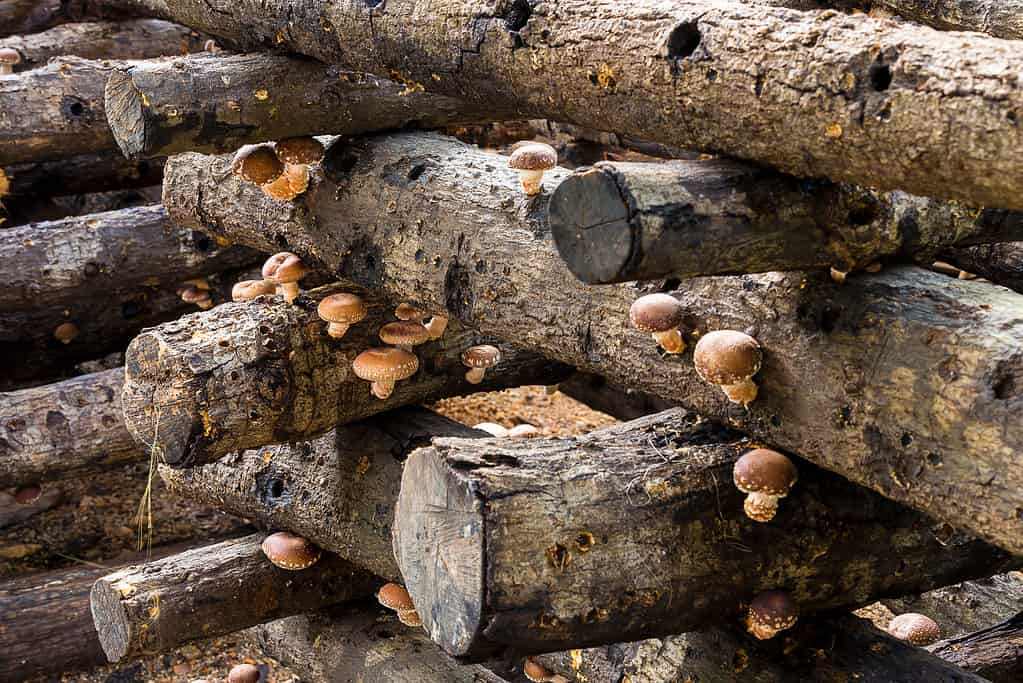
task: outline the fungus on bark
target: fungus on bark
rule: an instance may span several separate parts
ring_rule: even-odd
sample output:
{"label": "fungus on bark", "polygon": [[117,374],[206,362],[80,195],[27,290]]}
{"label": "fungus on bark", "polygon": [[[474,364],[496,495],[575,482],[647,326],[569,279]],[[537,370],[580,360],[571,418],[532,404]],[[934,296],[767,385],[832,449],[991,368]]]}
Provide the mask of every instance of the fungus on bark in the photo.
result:
{"label": "fungus on bark", "polygon": [[524,192],[528,195],[536,195],[542,191],[542,178],[545,171],[554,168],[557,163],[557,154],[553,147],[544,143],[528,143],[515,148],[509,159],[509,166],[519,172]]}
{"label": "fungus on bark", "polygon": [[403,587],[394,583],[387,583],[378,590],[377,597],[378,601],[384,606],[395,611],[401,623],[413,627],[422,626],[422,621],[407,590]]}
{"label": "fungus on bark", "polygon": [[260,547],[269,560],[276,566],[283,569],[295,571],[307,569],[315,564],[319,560],[321,553],[319,548],[304,538],[290,533],[282,531],[267,536]]}
{"label": "fungus on bark", "polygon": [[262,268],[262,277],[276,284],[288,303],[292,303],[300,292],[298,282],[308,274],[309,270],[297,255],[290,252],[280,252],[270,257],[264,264]]}
{"label": "fungus on bark", "polygon": [[486,370],[496,365],[501,359],[501,354],[498,348],[491,345],[477,345],[467,349],[462,353],[461,358],[463,365],[469,369],[465,376],[466,380],[472,384],[478,384],[483,381]]}
{"label": "fungus on bark", "polygon": [[384,344],[392,345],[411,353],[414,346],[420,345],[430,340],[430,334],[426,327],[419,322],[410,320],[387,323],[379,329],[379,338]]}
{"label": "fungus on bark", "polygon": [[911,643],[918,646],[924,646],[929,645],[938,640],[940,636],[940,628],[936,622],[927,616],[916,613],[906,613],[897,616],[890,622],[887,629],[888,633],[894,637]]}
{"label": "fungus on bark", "polygon": [[377,347],[366,350],[357,356],[353,362],[353,370],[358,377],[371,382],[371,392],[379,399],[387,399],[393,391],[396,382],[410,377],[417,372],[419,365],[418,358],[413,354],[402,349],[391,347]]}
{"label": "fungus on bark", "polygon": [[429,317],[428,313],[407,303],[400,303],[395,310],[395,315],[399,320],[406,321],[421,321]]}
{"label": "fungus on bark", "polygon": [[80,331],[77,325],[70,321],[62,323],[55,328],[53,334],[56,339],[64,344],[69,344],[78,336]]}
{"label": "fungus on bark", "polygon": [[667,353],[680,354],[687,348],[679,327],[683,319],[684,310],[681,304],[672,296],[661,293],[642,296],[630,306],[630,321],[637,330],[650,334]]}
{"label": "fungus on bark", "polygon": [[694,363],[696,371],[704,381],[720,386],[730,401],[744,405],[751,403],[757,396],[758,388],[751,378],[761,369],[762,351],[758,342],[747,334],[732,330],[717,330],[704,335],[698,342],[694,351]]}
{"label": "fungus on bark", "polygon": [[366,317],[368,309],[362,298],[356,295],[347,293],[340,293],[328,296],[321,300],[317,309],[319,317],[327,323],[327,334],[333,338],[338,339],[342,338],[347,331],[350,325],[358,323]]}
{"label": "fungus on bark", "polygon": [[284,173],[284,164],[279,160],[271,146],[267,144],[245,145],[238,150],[232,160],[231,166],[233,173],[248,182],[262,186],[279,178]]}
{"label": "fungus on bark", "polygon": [[21,55],[16,49],[4,47],[6,48],[0,48],[0,75],[4,75],[13,73],[13,67],[21,62]]}
{"label": "fungus on bark", "polygon": [[186,303],[194,304],[203,310],[207,310],[213,307],[213,302],[208,290],[202,289],[193,285],[185,285],[177,289],[177,295]]}
{"label": "fungus on bark", "polygon": [[768,449],[758,448],[743,455],[733,466],[733,480],[737,488],[748,495],[744,502],[744,511],[750,519],[760,522],[768,522],[775,516],[779,499],[786,496],[798,478],[798,472],[793,462],[781,453]]}
{"label": "fungus on bark", "polygon": [[798,620],[798,608],[787,593],[783,591],[768,591],[758,594],[750,604],[746,621],[747,630],[758,639],[763,640],[770,639],[778,633],[792,627]]}

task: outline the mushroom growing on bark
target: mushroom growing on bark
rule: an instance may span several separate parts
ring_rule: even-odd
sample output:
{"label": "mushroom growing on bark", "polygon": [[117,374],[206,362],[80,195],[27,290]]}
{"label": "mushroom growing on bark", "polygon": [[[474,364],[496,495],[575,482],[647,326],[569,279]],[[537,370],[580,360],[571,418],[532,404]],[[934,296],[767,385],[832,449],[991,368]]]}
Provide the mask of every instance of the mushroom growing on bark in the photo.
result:
{"label": "mushroom growing on bark", "polygon": [[508,430],[508,438],[531,438],[538,437],[540,434],[539,430],[534,426],[530,424],[519,424]]}
{"label": "mushroom growing on bark", "polygon": [[421,321],[430,316],[429,314],[407,303],[400,303],[395,310],[395,315],[399,320],[406,321]]}
{"label": "mushroom growing on bark", "polygon": [[383,606],[393,610],[397,613],[399,621],[405,625],[414,627],[423,625],[421,619],[417,612],[410,596],[405,588],[395,583],[387,583],[378,590],[377,599]]}
{"label": "mushroom growing on bark", "polygon": [[918,646],[925,646],[937,641],[940,636],[940,629],[937,623],[927,616],[916,613],[905,613],[894,618],[889,624],[887,630],[889,634],[898,639],[906,641]]}
{"label": "mushroom growing on bark", "polygon": [[270,561],[279,568],[296,571],[305,569],[312,566],[319,560],[321,553],[320,549],[304,538],[290,533],[282,531],[267,536],[261,544],[261,549]]}
{"label": "mushroom growing on bark", "polygon": [[447,316],[435,315],[430,317],[430,321],[425,325],[429,333],[429,339],[434,340],[439,339],[443,334],[450,319]]}
{"label": "mushroom growing on bark", "polygon": [[201,289],[193,285],[185,285],[177,289],[178,296],[186,303],[194,304],[203,310],[208,310],[214,305],[208,290]]}
{"label": "mushroom growing on bark", "polygon": [[4,75],[13,73],[13,67],[21,62],[21,57],[17,50],[4,47],[6,48],[0,48],[0,75]]}
{"label": "mushroom growing on bark", "polygon": [[390,347],[377,347],[366,350],[357,356],[353,362],[353,370],[358,377],[371,382],[371,391],[376,398],[387,399],[393,391],[396,382],[410,377],[415,374],[419,366],[418,358],[413,354],[401,349]]}
{"label": "mushroom growing on bark", "polygon": [[53,334],[56,339],[66,345],[72,342],[79,335],[79,329],[75,323],[69,321],[62,323],[55,328]]}
{"label": "mushroom growing on bark", "polygon": [[763,640],[770,639],[778,633],[794,626],[798,618],[798,609],[787,593],[783,591],[769,591],[757,595],[751,603],[746,620],[747,631],[758,639]]}
{"label": "mushroom growing on bark", "polygon": [[672,296],[661,293],[642,296],[630,306],[630,321],[637,330],[650,334],[667,353],[680,354],[687,348],[679,327],[683,319],[684,310],[681,304]]}
{"label": "mushroom growing on bark", "polygon": [[554,168],[557,163],[557,152],[548,144],[532,142],[521,145],[514,150],[509,159],[509,166],[519,172],[524,192],[528,195],[536,195],[542,191],[542,178],[545,171]]}
{"label": "mushroom growing on bark", "polygon": [[779,499],[786,496],[798,478],[798,472],[793,462],[781,453],[768,449],[758,448],[743,455],[733,466],[733,481],[739,490],[748,494],[744,502],[744,511],[750,519],[760,522],[769,522],[776,514]]}
{"label": "mushroom growing on bark", "polygon": [[276,179],[260,186],[264,193],[274,199],[284,201],[292,200],[306,191],[309,183],[309,171],[307,166],[286,164],[281,174]]}
{"label": "mushroom growing on bark", "polygon": [[259,683],[260,679],[260,673],[259,668],[251,664],[245,663],[234,666],[230,671],[227,679],[228,683]]}
{"label": "mushroom growing on bark", "polygon": [[383,343],[395,346],[411,353],[414,346],[420,345],[430,340],[429,330],[419,322],[410,320],[388,323],[381,327],[378,334],[380,339]]}
{"label": "mushroom growing on bark", "polygon": [[281,176],[284,170],[284,165],[277,157],[272,147],[266,143],[257,145],[245,145],[238,150],[232,160],[231,166],[233,173],[248,182],[261,186],[274,181]]}
{"label": "mushroom growing on bark", "polygon": [[465,375],[466,380],[472,384],[478,384],[483,381],[486,370],[500,362],[501,356],[499,349],[491,345],[477,345],[469,348],[462,353],[461,358],[463,365],[471,369]]}
{"label": "mushroom growing on bark", "polygon": [[327,334],[333,338],[338,339],[343,337],[350,325],[360,322],[366,317],[368,309],[362,298],[354,294],[340,293],[328,296],[321,300],[317,309],[319,317],[327,323]]}
{"label": "mushroom growing on bark", "polygon": [[270,257],[264,264],[262,268],[262,277],[276,284],[288,303],[292,303],[300,292],[298,282],[310,272],[298,256],[290,252],[281,252]]}
{"label": "mushroom growing on bark", "polygon": [[272,282],[268,280],[243,280],[235,284],[232,288],[232,300],[236,302],[252,300],[260,296],[269,295],[273,295],[276,290],[276,285]]}
{"label": "mushroom growing on bark", "polygon": [[744,405],[751,403],[757,396],[758,388],[751,378],[761,369],[762,353],[760,345],[753,337],[741,332],[730,330],[717,330],[704,335],[698,342],[694,351],[694,363],[697,373],[704,381],[720,386],[730,401]]}
{"label": "mushroom growing on bark", "polygon": [[278,141],[273,148],[278,159],[285,166],[280,177],[262,187],[264,192],[275,199],[289,201],[303,193],[308,188],[309,178],[309,165],[319,163],[324,153],[324,147],[318,140],[309,136],[301,136]]}

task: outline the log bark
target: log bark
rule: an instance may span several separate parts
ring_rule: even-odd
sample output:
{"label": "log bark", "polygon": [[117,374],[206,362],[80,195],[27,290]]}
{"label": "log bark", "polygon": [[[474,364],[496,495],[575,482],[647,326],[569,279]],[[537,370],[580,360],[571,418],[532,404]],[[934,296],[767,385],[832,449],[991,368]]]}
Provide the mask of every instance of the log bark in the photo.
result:
{"label": "log bark", "polygon": [[19,503],[13,494],[5,491],[0,491],[0,529],[21,523],[40,513],[53,508],[62,502],[63,493],[60,487],[45,487],[38,499],[30,503]]}
{"label": "log bark", "polygon": [[267,654],[295,671],[308,683],[339,683],[355,681],[362,683],[504,683],[505,680],[481,665],[466,665],[446,656],[430,642],[428,636],[420,629],[401,625],[393,612],[383,610],[374,605],[358,603],[335,608],[320,614],[294,616],[258,626],[248,631],[245,635]]}
{"label": "log bark", "polygon": [[15,164],[0,168],[0,202],[6,197],[16,199],[26,195],[44,197],[73,195],[152,186],[161,183],[164,159],[158,158],[133,162],[125,159],[118,150],[73,156],[55,161]]}
{"label": "log bark", "polygon": [[264,527],[288,529],[349,561],[389,580],[401,581],[391,545],[391,528],[404,460],[412,449],[436,436],[482,437],[487,435],[421,408],[407,407],[337,428],[311,441],[272,446],[231,454],[213,463],[192,468],[176,469],[160,465],[159,472],[169,491],[178,496],[197,501],[250,520]]}
{"label": "log bark", "polygon": [[421,364],[415,376],[399,382],[387,401],[372,396],[369,383],[356,377],[351,369],[354,358],[368,347],[379,346],[378,329],[393,319],[394,303],[360,291],[370,310],[366,319],[350,328],[341,341],[330,338],[316,312],[317,299],[346,288],[337,285],[310,291],[291,306],[278,297],[246,304],[229,304],[142,332],[128,348],[122,407],[128,428],[139,442],[157,445],[164,463],[173,467],[190,467],[210,462],[232,451],[311,438],[341,424],[405,405],[422,403],[449,396],[528,384],[555,383],[568,373],[567,368],[502,344],[502,363],[488,370],[482,384],[469,384],[460,357],[463,350],[486,339],[453,322],[441,338],[415,348]]}
{"label": "log bark", "polygon": [[300,571],[279,569],[267,559],[259,546],[266,534],[260,533],[183,552],[157,561],[122,569],[98,579],[90,592],[90,607],[103,652],[111,662],[168,650],[190,641],[227,634],[261,623],[373,594],[383,581],[330,554],[324,554],[314,566]]}
{"label": "log bark", "polygon": [[1018,292],[1023,293],[1023,242],[1009,242],[1000,244],[981,245],[964,248],[944,250],[940,253],[941,258],[950,262],[966,271],[980,276]]}
{"label": "log bark", "polygon": [[21,62],[13,67],[16,73],[44,66],[53,57],[74,56],[87,59],[107,59],[111,60],[142,59],[181,54],[202,50],[205,38],[185,27],[161,20],[139,19],[120,22],[89,22],[66,24],[37,33],[0,39],[0,46],[15,49],[21,55]]}
{"label": "log bark", "polygon": [[619,420],[630,420],[673,408],[671,402],[643,393],[611,384],[603,377],[589,373],[578,372],[558,384],[558,389],[567,396],[595,410],[606,413]]}
{"label": "log bark", "polygon": [[1004,39],[1023,39],[1023,3],[1018,0],[872,0],[869,4],[890,10],[908,19],[940,28],[947,29],[983,32]]}
{"label": "log bark", "polygon": [[1017,683],[1023,676],[1023,612],[1019,612],[1011,618],[983,630],[960,637],[942,641],[928,647],[931,652],[963,669],[974,673],[994,683]]}
{"label": "log bark", "polygon": [[129,17],[134,13],[130,8],[128,12],[116,10],[103,0],[4,0],[0,5],[0,38],[15,34],[26,34],[40,32],[69,22],[86,20],[92,18],[108,18],[113,19]]}
{"label": "log bark", "polygon": [[491,106],[520,110],[523,118],[549,118],[603,130],[618,131],[685,149],[697,149],[765,163],[792,175],[817,177],[994,207],[1023,209],[1022,127],[1016,123],[1023,96],[1016,74],[1023,70],[1023,57],[1012,43],[971,33],[948,33],[830,11],[801,12],[718,0],[659,1],[565,0],[554,6],[522,0],[495,0],[479,6],[467,1],[425,6],[412,0],[375,3],[281,0],[261,2],[257,13],[246,4],[218,0],[117,0],[116,4],[148,11],[253,48],[273,45],[355,70],[394,76],[415,87]]}
{"label": "log bark", "polygon": [[752,447],[750,439],[678,409],[579,437],[538,440],[466,440],[444,437],[411,453],[404,469],[393,529],[393,549],[407,587],[432,639],[451,655],[478,658],[509,647],[532,653],[627,641],[704,628],[739,618],[743,602],[768,589],[788,590],[803,614],[862,605],[884,596],[904,594],[911,585],[924,589],[991,573],[1019,561],[979,541],[958,539],[946,547],[934,536],[931,520],[801,461],[798,482],[769,525],[751,521],[743,511],[743,494],[730,483],[734,460]]}
{"label": "log bark", "polygon": [[953,203],[924,199],[898,192],[882,194],[827,182],[804,181],[743,163],[716,159],[668,163],[598,163],[595,167],[572,174],[559,184],[549,200],[549,226],[559,253],[573,274],[585,283],[598,284],[670,277],[749,273],[834,267],[843,272],[861,269],[885,256],[904,256],[949,245],[1009,241],[1023,238],[1023,213],[992,210],[978,211]]}
{"label": "log bark", "polygon": [[[767,354],[757,379],[761,395],[745,410],[727,401],[719,389],[698,379],[688,355],[663,359],[649,337],[631,328],[627,316],[632,301],[652,288],[633,285],[585,287],[564,267],[547,232],[544,199],[525,199],[517,178],[500,157],[430,134],[398,134],[332,146],[309,190],[292,204],[263,199],[259,190],[224,177],[227,159],[181,154],[167,163],[164,202],[175,222],[261,249],[287,247],[326,271],[437,311],[446,307],[452,316],[477,329],[633,389],[656,395],[737,427],[763,441],[797,453],[852,480],[1018,553],[1023,551],[1023,472],[1012,465],[1023,448],[1023,353],[1019,295],[983,282],[968,282],[906,266],[854,277],[841,286],[823,274],[784,273],[663,283],[686,307],[686,338],[714,329],[742,329],[757,338]],[[558,170],[545,182],[549,191],[565,174]]]}
{"label": "log bark", "polygon": [[1023,608],[1023,576],[1017,573],[1009,573],[948,586],[914,596],[907,596],[883,601],[886,606],[895,613],[914,612],[927,614],[941,626],[943,635],[949,638],[961,636],[990,627],[1013,616]]}
{"label": "log bark", "polygon": [[123,153],[130,158],[161,156],[186,151],[225,152],[245,144],[302,135],[349,134],[394,128],[429,127],[514,117],[512,112],[492,104],[466,103],[450,97],[426,93],[407,84],[342,70],[316,61],[268,54],[222,55],[207,54],[172,60],[162,60],[138,63],[113,71],[105,90],[105,104],[112,133]]}

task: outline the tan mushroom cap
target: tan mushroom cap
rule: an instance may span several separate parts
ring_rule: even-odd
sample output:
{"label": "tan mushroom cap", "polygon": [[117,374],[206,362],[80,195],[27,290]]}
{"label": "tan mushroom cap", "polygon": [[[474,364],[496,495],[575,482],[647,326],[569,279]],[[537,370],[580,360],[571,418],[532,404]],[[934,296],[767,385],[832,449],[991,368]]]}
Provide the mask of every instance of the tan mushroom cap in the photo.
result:
{"label": "tan mushroom cap", "polygon": [[10,65],[12,66],[21,62],[21,55],[17,50],[8,47],[0,48],[0,64]]}
{"label": "tan mushroom cap", "polygon": [[684,310],[680,302],[668,294],[658,293],[643,296],[637,299],[630,307],[630,321],[637,330],[646,333],[664,332],[678,327],[683,322]]}
{"label": "tan mushroom cap", "polygon": [[232,288],[232,300],[236,302],[250,300],[262,295],[273,295],[275,292],[275,286],[273,282],[266,280],[243,280],[235,284]]}
{"label": "tan mushroom cap", "polygon": [[228,683],[258,683],[260,679],[260,673],[259,668],[251,664],[245,663],[237,665],[231,669],[228,675]]}
{"label": "tan mushroom cap", "polygon": [[363,299],[357,295],[346,293],[339,293],[328,296],[321,300],[317,308],[318,316],[326,322],[351,324],[359,322],[366,317],[368,310],[367,306]]}
{"label": "tan mushroom cap", "polygon": [[536,683],[542,683],[548,680],[549,674],[548,670],[540,664],[531,658],[526,658],[523,668],[523,672],[527,679]]}
{"label": "tan mushroom cap", "polygon": [[398,618],[401,623],[407,626],[414,627],[419,627],[423,624],[421,617],[415,609],[411,609],[409,610],[398,610],[397,613]]}
{"label": "tan mushroom cap", "polygon": [[415,607],[407,590],[399,584],[393,583],[387,583],[378,590],[377,597],[378,601],[385,607],[398,611],[405,611],[414,610]]}
{"label": "tan mushroom cap", "polygon": [[284,531],[275,533],[265,538],[261,546],[263,552],[274,565],[281,568],[291,570],[302,570],[315,564],[320,557],[321,553],[320,549],[304,538]]}
{"label": "tan mushroom cap", "polygon": [[234,174],[249,182],[259,185],[263,185],[276,179],[284,172],[284,165],[277,157],[272,147],[266,144],[258,145],[245,145],[238,150],[232,160],[232,170]]}
{"label": "tan mushroom cap", "polygon": [[407,303],[400,303],[395,310],[395,315],[399,320],[406,321],[411,320],[420,321],[430,316],[428,313],[417,308]]}
{"label": "tan mushroom cap", "polygon": [[379,329],[379,338],[383,343],[401,346],[413,346],[422,344],[429,340],[430,336],[427,328],[419,322],[410,320],[387,323]]}
{"label": "tan mushroom cap", "polygon": [[270,257],[264,264],[262,268],[262,275],[265,279],[281,284],[297,282],[308,274],[309,270],[296,254],[289,252],[280,252]]}
{"label": "tan mushroom cap", "polygon": [[751,603],[749,608],[751,622],[774,631],[784,630],[794,625],[798,618],[798,608],[787,593],[783,591],[768,591],[758,594]]}
{"label": "tan mushroom cap", "polygon": [[762,351],[758,342],[747,334],[731,330],[717,330],[709,333],[700,338],[694,351],[694,365],[701,378],[716,385],[725,386],[737,384],[746,381],[760,370],[762,359]]}
{"label": "tan mushroom cap", "polygon": [[927,616],[916,613],[906,613],[897,616],[890,622],[887,631],[893,636],[901,640],[907,641],[915,645],[927,645],[936,641],[940,636],[940,628],[936,622]]}
{"label": "tan mushroom cap", "polygon": [[355,373],[361,379],[375,382],[382,380],[396,381],[406,379],[415,374],[419,366],[418,358],[413,354],[402,349],[391,347],[375,347],[367,350],[358,355],[353,362],[352,366]]}
{"label": "tan mushroom cap", "polygon": [[470,368],[489,368],[495,366],[501,359],[501,354],[499,349],[491,345],[478,345],[467,348],[462,354],[461,358],[463,365]]}
{"label": "tan mushroom cap", "polygon": [[757,448],[743,455],[733,466],[733,479],[737,488],[745,493],[762,493],[775,496],[786,496],[798,479],[798,471],[792,460],[780,453],[769,449]]}
{"label": "tan mushroom cap", "polygon": [[548,170],[554,168],[557,164],[557,151],[552,147],[544,143],[532,142],[516,148],[512,153],[509,159],[510,168],[518,170]]}
{"label": "tan mushroom cap", "polygon": [[324,154],[324,146],[312,136],[300,136],[285,139],[277,142],[275,146],[275,153],[280,161],[291,164],[315,164],[320,162]]}

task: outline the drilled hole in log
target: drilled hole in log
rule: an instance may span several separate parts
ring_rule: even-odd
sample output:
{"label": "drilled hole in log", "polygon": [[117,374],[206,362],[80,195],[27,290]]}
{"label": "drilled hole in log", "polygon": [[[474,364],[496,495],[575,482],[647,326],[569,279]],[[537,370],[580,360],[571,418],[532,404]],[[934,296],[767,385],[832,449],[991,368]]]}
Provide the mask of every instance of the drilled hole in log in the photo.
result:
{"label": "drilled hole in log", "polygon": [[852,208],[848,214],[848,220],[851,225],[862,226],[872,223],[877,217],[877,211],[875,206],[864,205]]}
{"label": "drilled hole in log", "polygon": [[882,63],[873,63],[868,70],[868,76],[871,88],[877,92],[881,92],[887,90],[891,84],[893,78],[890,66]]}
{"label": "drilled hole in log", "polygon": [[88,277],[94,277],[100,273],[100,266],[94,262],[89,262],[84,266],[83,271],[84,275]]}
{"label": "drilled hole in log", "polygon": [[1023,394],[1023,358],[1017,358],[1001,364],[995,371],[991,386],[995,397],[1000,400],[1008,400]]}
{"label": "drilled hole in log", "polygon": [[510,32],[517,32],[525,27],[532,13],[532,8],[527,0],[515,0],[505,17],[505,27]]}
{"label": "drilled hole in log", "polygon": [[213,247],[213,243],[208,236],[201,232],[193,231],[192,236],[193,243],[197,250],[205,252]]}
{"label": "drilled hole in log", "polygon": [[677,278],[670,278],[665,280],[660,290],[662,292],[671,292],[677,290],[681,285],[681,280]]}
{"label": "drilled hole in log", "polygon": [[688,57],[692,55],[700,44],[701,36],[698,26],[695,22],[688,22],[679,25],[674,28],[668,38],[667,47],[667,57],[670,59],[680,59]]}
{"label": "drilled hole in log", "polygon": [[61,103],[61,112],[65,118],[72,121],[87,120],[91,119],[91,111],[86,102],[78,98],[70,96],[65,96]]}
{"label": "drilled hole in log", "polygon": [[412,166],[409,171],[407,176],[409,181],[414,181],[418,179],[423,173],[426,169],[427,165],[423,163],[417,163]]}
{"label": "drilled hole in log", "polygon": [[927,460],[930,465],[936,467],[942,465],[942,458],[940,454],[934,453],[932,452],[927,454]]}
{"label": "drilled hole in log", "polygon": [[905,448],[912,444],[913,438],[911,434],[907,433],[903,433],[900,439],[901,445]]}

